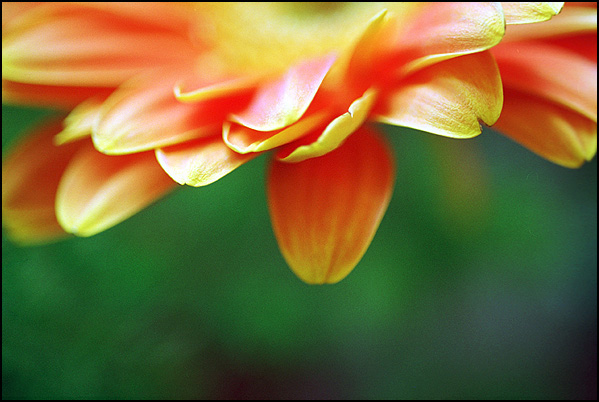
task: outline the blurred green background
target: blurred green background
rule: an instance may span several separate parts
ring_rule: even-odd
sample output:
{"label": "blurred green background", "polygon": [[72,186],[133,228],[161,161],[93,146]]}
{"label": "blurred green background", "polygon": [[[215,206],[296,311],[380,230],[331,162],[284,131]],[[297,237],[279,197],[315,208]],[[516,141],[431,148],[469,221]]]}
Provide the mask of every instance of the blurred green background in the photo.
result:
{"label": "blurred green background", "polygon": [[[397,175],[394,197],[370,248],[356,269],[344,281],[332,286],[308,286],[295,277],[283,261],[271,229],[264,189],[265,154],[206,188],[182,188],[114,228],[90,238],[72,238],[56,244],[26,248],[16,247],[2,234],[2,399],[152,399],[597,399],[597,158],[578,171],[555,166],[489,129],[472,141],[451,140],[390,126],[384,129],[396,153]],[[2,113],[2,155],[18,136],[52,112],[4,106]]]}

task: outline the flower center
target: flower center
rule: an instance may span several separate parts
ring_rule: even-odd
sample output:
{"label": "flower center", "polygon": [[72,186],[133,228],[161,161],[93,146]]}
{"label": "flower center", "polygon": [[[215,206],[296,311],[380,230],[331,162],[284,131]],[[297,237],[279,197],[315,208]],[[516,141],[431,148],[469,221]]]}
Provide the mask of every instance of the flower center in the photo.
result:
{"label": "flower center", "polygon": [[283,70],[293,64],[302,60],[323,55],[333,51],[341,52],[353,43],[365,27],[368,20],[385,6],[374,2],[342,3],[289,3],[285,2],[253,3],[224,3],[200,4],[196,5],[200,15],[204,15],[197,28],[198,39],[209,46],[214,57],[222,62],[224,69],[233,74],[259,74]]}

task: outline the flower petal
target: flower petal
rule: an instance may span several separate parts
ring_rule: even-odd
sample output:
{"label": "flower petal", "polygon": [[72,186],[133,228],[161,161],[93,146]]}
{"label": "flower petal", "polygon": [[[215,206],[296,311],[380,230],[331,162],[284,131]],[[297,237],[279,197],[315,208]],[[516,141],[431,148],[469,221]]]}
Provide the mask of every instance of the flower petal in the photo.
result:
{"label": "flower petal", "polygon": [[539,97],[506,88],[504,108],[495,128],[539,155],[555,163],[566,167],[575,168],[592,159],[597,152],[597,123],[560,105]]}
{"label": "flower petal", "polygon": [[416,15],[406,27],[398,30],[394,39],[397,55],[402,59],[404,66],[402,70],[404,74],[420,69],[437,62],[462,55],[480,52],[488,49],[500,42],[505,32],[505,22],[501,6],[497,3],[443,2],[423,3],[421,13]]}
{"label": "flower petal", "polygon": [[492,50],[502,75],[504,86],[526,92],[538,96],[545,97],[572,109],[596,121],[597,117],[597,64],[592,62],[581,56],[555,46],[546,45],[538,41],[513,42],[500,45]]}
{"label": "flower petal", "polygon": [[61,121],[47,122],[43,127],[37,129],[28,137],[16,145],[7,156],[2,165],[2,210],[3,224],[7,229],[9,236],[19,243],[28,244],[42,243],[59,239],[67,235],[57,221],[54,207],[57,188],[63,173],[72,158],[81,147],[82,143],[78,142],[56,147],[53,143],[53,136],[62,129]]}
{"label": "flower petal", "polygon": [[234,114],[230,119],[234,122],[257,131],[274,131],[289,126],[301,118],[314,98],[323,80],[336,58],[333,54],[307,61],[290,68],[281,78],[262,85],[259,89],[251,103],[244,111]]}
{"label": "flower petal", "polygon": [[235,105],[244,105],[248,98],[238,97],[218,98],[191,104],[179,102],[173,94],[173,86],[178,76],[169,74],[160,78],[153,75],[133,80],[118,90],[104,102],[100,112],[98,123],[94,128],[92,136],[96,149],[108,154],[123,154],[144,151],[175,144],[196,138],[212,135],[211,126],[222,122],[230,111],[235,110]]}
{"label": "flower petal", "polygon": [[[521,40],[542,39],[552,37],[557,37],[567,35],[587,33],[596,33],[597,27],[597,12],[596,8],[584,7],[579,7],[580,4],[568,3],[564,7],[560,13],[549,20],[539,24],[533,24],[511,25],[507,28],[506,33],[502,41],[503,43]],[[531,4],[539,4],[537,3],[511,3],[516,5]],[[586,3],[589,4],[597,4],[595,3]]]}
{"label": "flower petal", "polygon": [[362,128],[345,142],[343,146],[324,156],[299,163],[284,163],[273,160],[268,175],[268,195],[270,212],[275,234],[284,257],[291,268],[301,280],[311,284],[336,283],[348,275],[362,257],[373,238],[391,197],[394,180],[393,162],[388,148],[376,133],[366,128]]}
{"label": "flower petal", "polygon": [[564,4],[563,2],[502,2],[502,7],[506,22],[506,24],[525,24],[544,21],[548,20],[560,12]]}
{"label": "flower petal", "polygon": [[398,85],[397,92],[384,99],[381,105],[373,112],[376,120],[384,123],[409,127],[439,135],[458,138],[471,138],[481,133],[479,119],[491,126],[497,119],[501,111],[502,101],[502,85],[496,63],[489,52],[481,52],[444,61],[428,67],[416,73]]}
{"label": "flower petal", "polygon": [[216,128],[212,137],[198,139],[169,147],[156,150],[156,158],[167,174],[179,184],[197,187],[211,184],[241,165],[259,155],[258,153],[240,154],[230,149],[222,140],[220,133],[220,128]]}
{"label": "flower petal", "polygon": [[54,139],[55,144],[60,145],[83,138],[91,136],[92,130],[95,122],[99,115],[100,108],[104,99],[100,98],[91,98],[76,106],[65,119],[63,124],[64,128],[61,132],[56,135]]}
{"label": "flower petal", "polygon": [[59,222],[65,231],[81,236],[90,236],[112,227],[134,214],[171,190],[177,185],[160,167],[153,152],[148,152],[122,156],[108,156],[99,152],[90,144],[77,154],[67,168],[59,184],[56,199],[56,214]]}
{"label": "flower petal", "polygon": [[354,101],[350,106],[348,112],[334,119],[315,140],[308,138],[298,141],[299,144],[291,144],[280,151],[277,155],[277,159],[286,162],[300,162],[312,158],[324,155],[341,146],[346,139],[364,123],[376,99],[377,91],[373,89],[368,89],[362,97]]}
{"label": "flower petal", "polygon": [[118,8],[90,7],[76,4],[48,3],[35,8],[10,24],[10,29],[3,30],[2,57],[2,75],[4,79],[22,83],[48,85],[114,87],[139,72],[158,67],[187,65],[191,68],[193,61],[193,45],[184,33],[185,20],[179,19],[180,24],[173,27],[165,27],[155,23],[132,17],[132,13],[114,13]]}
{"label": "flower petal", "polygon": [[239,153],[260,152],[268,150],[291,142],[305,135],[324,123],[329,116],[327,112],[321,111],[305,116],[297,122],[283,129],[270,132],[256,131],[234,123],[225,122],[223,126],[223,140],[231,149]]}

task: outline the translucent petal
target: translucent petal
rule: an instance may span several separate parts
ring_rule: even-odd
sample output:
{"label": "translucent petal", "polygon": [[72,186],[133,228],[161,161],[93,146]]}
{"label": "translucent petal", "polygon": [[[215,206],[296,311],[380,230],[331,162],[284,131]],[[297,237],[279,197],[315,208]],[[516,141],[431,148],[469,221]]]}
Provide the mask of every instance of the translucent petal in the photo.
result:
{"label": "translucent petal", "polygon": [[544,21],[548,20],[560,12],[564,4],[563,2],[504,2],[502,5],[504,15],[506,20],[506,24],[525,24]]}
{"label": "translucent petal", "polygon": [[299,278],[310,284],[335,283],[347,276],[362,258],[373,238],[391,197],[394,181],[394,171],[392,158],[386,145],[375,132],[363,127],[348,139],[343,146],[324,156],[297,163],[285,163],[273,160],[269,170],[267,187],[270,212],[275,234],[284,258]]}

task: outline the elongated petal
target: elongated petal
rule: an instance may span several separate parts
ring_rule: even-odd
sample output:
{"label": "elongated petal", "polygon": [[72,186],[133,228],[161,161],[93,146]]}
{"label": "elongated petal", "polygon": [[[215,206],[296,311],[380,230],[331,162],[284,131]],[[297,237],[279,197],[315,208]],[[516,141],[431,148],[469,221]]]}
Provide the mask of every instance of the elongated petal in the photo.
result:
{"label": "elongated petal", "polygon": [[293,164],[272,161],[268,177],[268,200],[274,231],[283,255],[294,273],[304,281],[311,284],[337,283],[350,273],[362,257],[372,240],[389,202],[394,182],[393,161],[386,144],[370,129],[362,128],[348,139],[343,146],[324,156]]}
{"label": "elongated petal", "polygon": [[48,3],[33,9],[3,32],[2,57],[2,75],[4,79],[31,84],[66,86],[84,86],[113,87],[140,72],[162,66],[192,65],[194,48],[188,38],[180,31],[181,27],[168,28],[134,18],[129,14],[116,14],[100,7],[88,7],[76,4]]}
{"label": "elongated petal", "polygon": [[298,145],[293,144],[277,153],[277,159],[286,162],[300,162],[312,158],[324,155],[341,146],[346,139],[364,123],[375,101],[377,93],[375,89],[369,89],[363,96],[352,103],[349,108],[349,111],[333,120],[315,140],[310,137],[305,141],[300,140]]}
{"label": "elongated petal", "polygon": [[491,126],[497,119],[501,111],[502,99],[502,86],[497,65],[488,51],[447,60],[431,66],[415,74],[399,85],[397,91],[389,96],[374,112],[376,120],[390,124],[409,127],[440,135],[457,138],[470,138],[481,133],[480,120]]}
{"label": "elongated petal", "polygon": [[539,155],[553,162],[566,167],[575,168],[592,159],[596,153],[597,147],[597,123],[564,107],[542,98],[533,96],[518,91],[506,89],[506,95],[502,114],[495,128]]}
{"label": "elongated petal", "polygon": [[179,184],[197,187],[207,185],[214,182],[246,162],[259,155],[258,153],[240,154],[230,149],[222,140],[219,126],[214,130],[214,136],[191,141],[177,145],[156,150],[156,158],[167,174]]}
{"label": "elongated petal", "polygon": [[80,103],[92,97],[106,97],[115,89],[107,87],[106,88],[88,87],[60,86],[29,84],[21,83],[3,79],[2,82],[2,103],[47,107],[69,111],[75,107]]}
{"label": "elongated petal", "polygon": [[232,116],[231,120],[250,129],[261,131],[272,131],[284,128],[294,123],[301,118],[314,98],[323,80],[337,57],[331,55],[301,63],[289,69],[281,78],[262,85],[247,109]]}
{"label": "elongated petal", "polygon": [[597,120],[597,64],[579,55],[555,46],[545,45],[536,41],[503,44],[492,50],[500,69],[504,85],[508,87],[553,100],[580,113],[593,120]]}
{"label": "elongated petal", "polygon": [[506,22],[506,24],[525,24],[544,21],[548,20],[559,13],[563,6],[564,2],[502,2],[502,7]]}
{"label": "elongated petal", "polygon": [[58,147],[53,145],[53,136],[62,129],[61,121],[52,121],[37,129],[28,137],[13,147],[7,155],[2,165],[2,210],[3,224],[7,229],[9,236],[19,243],[29,244],[42,243],[59,239],[67,235],[56,219],[54,206],[57,188],[64,171],[74,155],[82,146],[81,142],[73,143]]}
{"label": "elongated petal", "polygon": [[408,73],[440,61],[462,55],[480,52],[488,49],[500,42],[505,32],[505,22],[501,6],[497,3],[441,2],[423,4],[421,12],[403,29],[398,30],[395,42],[396,51],[404,64],[403,72]]}
{"label": "elongated petal", "polygon": [[232,111],[239,102],[246,102],[238,98],[214,99],[192,104],[178,102],[173,93],[173,86],[177,78],[168,74],[160,79],[153,75],[134,80],[114,93],[102,106],[97,124],[93,131],[93,140],[97,149],[108,154],[123,154],[144,151],[175,144],[194,138],[212,135],[210,127],[223,121],[226,115]]}
{"label": "elongated petal", "polygon": [[171,190],[177,185],[162,169],[155,158],[154,152],[150,152],[121,156],[108,156],[99,152],[91,144],[77,154],[67,168],[59,184],[56,199],[56,214],[59,222],[65,231],[81,236],[90,236],[114,226],[134,214]]}

